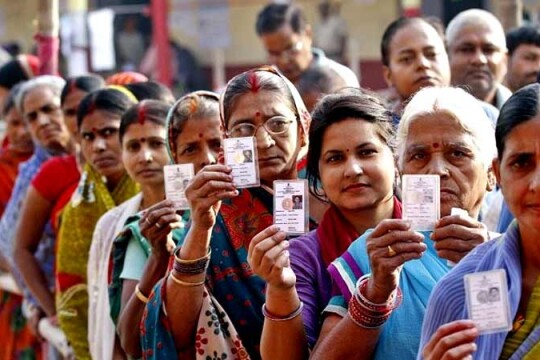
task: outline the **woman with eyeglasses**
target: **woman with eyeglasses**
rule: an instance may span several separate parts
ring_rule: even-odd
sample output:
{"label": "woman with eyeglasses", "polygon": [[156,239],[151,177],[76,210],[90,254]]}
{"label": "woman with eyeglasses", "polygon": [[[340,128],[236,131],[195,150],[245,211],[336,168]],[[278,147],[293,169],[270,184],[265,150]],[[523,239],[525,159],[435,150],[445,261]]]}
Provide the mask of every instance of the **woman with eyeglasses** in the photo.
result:
{"label": "woman with eyeglasses", "polygon": [[[261,308],[264,301],[264,280],[254,274],[247,262],[247,249],[252,238],[272,223],[273,202],[272,189],[274,180],[297,179],[297,156],[307,144],[307,134],[310,118],[294,86],[273,68],[265,67],[239,74],[229,82],[221,99],[221,114],[225,131],[228,137],[251,136],[256,137],[257,155],[260,172],[261,187],[238,190],[234,187],[230,167],[217,163],[204,167],[187,186],[186,195],[190,204],[192,220],[191,226],[184,239],[179,239],[180,247],[175,251],[173,268],[151,295],[143,318],[142,331],[143,355],[149,358],[191,358],[204,359],[208,356],[249,359],[260,359],[259,344],[263,322]],[[165,202],[147,211],[143,219],[154,227],[163,228],[176,221],[176,211],[169,202]],[[149,232],[144,234],[150,240],[153,235]]]}
{"label": "woman with eyeglasses", "polygon": [[322,99],[312,113],[313,123],[310,132],[307,169],[312,195],[331,204],[317,229],[303,236],[287,241],[284,233],[272,227],[267,228],[251,241],[248,258],[253,271],[267,281],[264,328],[261,343],[262,358],[275,358],[300,359],[308,357],[308,350],[313,347],[319,335],[321,323],[320,315],[330,300],[332,287],[327,267],[331,262],[344,253],[352,242],[367,230],[385,219],[401,217],[401,204],[394,196],[394,182],[396,175],[393,153],[393,130],[390,114],[378,98],[355,89],[349,89],[338,94],[328,95]]}

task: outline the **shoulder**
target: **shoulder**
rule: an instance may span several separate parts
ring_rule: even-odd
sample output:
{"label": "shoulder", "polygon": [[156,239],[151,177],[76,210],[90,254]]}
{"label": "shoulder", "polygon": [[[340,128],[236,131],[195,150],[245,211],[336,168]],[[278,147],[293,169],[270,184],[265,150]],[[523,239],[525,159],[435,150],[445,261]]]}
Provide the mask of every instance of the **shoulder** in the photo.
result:
{"label": "shoulder", "polygon": [[130,211],[138,209],[140,205],[142,198],[142,194],[139,193],[133,197],[106,212],[98,221],[96,226],[96,230],[101,228],[106,229],[115,225],[120,218],[126,211]]}

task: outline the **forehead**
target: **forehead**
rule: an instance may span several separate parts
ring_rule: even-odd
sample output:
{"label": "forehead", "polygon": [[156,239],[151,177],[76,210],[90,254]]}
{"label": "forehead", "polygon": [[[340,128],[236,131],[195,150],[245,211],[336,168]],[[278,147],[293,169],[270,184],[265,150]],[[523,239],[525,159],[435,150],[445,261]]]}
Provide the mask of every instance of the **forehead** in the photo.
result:
{"label": "forehead", "polygon": [[370,142],[375,143],[382,143],[378,130],[378,126],[373,123],[360,119],[346,118],[346,119],[330,125],[324,133],[321,145],[323,149],[329,150],[331,148],[353,148],[362,143]]}
{"label": "forehead", "polygon": [[218,116],[213,117],[195,118],[186,121],[182,130],[177,139],[177,143],[186,143],[193,142],[205,139],[213,139],[221,137],[221,123]]}
{"label": "forehead", "polygon": [[58,104],[60,99],[53,92],[48,86],[41,86],[35,87],[26,92],[24,96],[23,103],[23,109],[25,113],[33,111],[40,108],[44,105],[51,103]]}
{"label": "forehead", "polygon": [[278,50],[282,48],[288,47],[292,42],[296,41],[300,34],[295,33],[292,28],[289,24],[284,24],[273,32],[265,33],[260,36],[264,46],[268,50]]}
{"label": "forehead", "polygon": [[540,153],[540,138],[538,135],[540,132],[540,114],[534,118],[518,125],[510,131],[505,140],[505,154],[508,154],[516,152],[535,152]]}
{"label": "forehead", "polygon": [[397,54],[400,52],[409,50],[420,49],[427,47],[444,48],[442,39],[440,36],[432,26],[426,23],[419,21],[415,21],[398,30],[390,42],[390,50],[391,54]]}
{"label": "forehead", "polygon": [[238,120],[251,120],[256,121],[259,117],[263,119],[277,115],[284,115],[293,117],[294,113],[284,101],[284,97],[283,95],[268,91],[259,91],[256,93],[251,92],[238,96],[231,112],[230,118],[227,124],[229,128]]}
{"label": "forehead", "polygon": [[533,44],[523,43],[518,46],[513,53],[513,57],[517,54],[533,54],[540,55],[540,46],[535,44]]}
{"label": "forehead", "polygon": [[126,130],[124,135],[124,139],[130,139],[137,138],[135,139],[150,137],[165,137],[166,133],[166,129],[164,125],[156,124],[150,121],[145,121],[143,124],[136,122],[129,125]]}
{"label": "forehead", "polygon": [[505,39],[503,34],[487,24],[473,24],[469,23],[464,25],[456,32],[455,39],[456,39],[452,45],[453,47],[465,44],[471,44],[477,46],[489,45],[497,47],[501,49],[505,48]]}
{"label": "forehead", "polygon": [[113,113],[97,109],[83,118],[81,125],[81,132],[87,131],[92,131],[96,129],[101,129],[107,127],[119,127],[120,123],[120,116],[113,114]]}
{"label": "forehead", "polygon": [[62,107],[66,109],[76,107],[80,102],[88,93],[84,91],[79,89],[76,89],[72,91],[64,98],[64,104],[63,102]]}
{"label": "forehead", "polygon": [[473,145],[473,138],[454,117],[446,112],[435,112],[428,114],[419,116],[412,121],[409,126],[406,141],[407,146],[422,145],[432,145],[436,143],[443,146],[446,144],[457,142]]}

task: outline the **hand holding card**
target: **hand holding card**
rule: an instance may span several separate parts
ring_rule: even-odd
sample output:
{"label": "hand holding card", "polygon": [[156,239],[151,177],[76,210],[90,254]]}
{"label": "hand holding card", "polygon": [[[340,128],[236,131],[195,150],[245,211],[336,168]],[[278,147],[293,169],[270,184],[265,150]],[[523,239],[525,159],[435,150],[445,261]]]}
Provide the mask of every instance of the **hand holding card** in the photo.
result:
{"label": "hand holding card", "polygon": [[243,188],[256,187],[260,186],[259,170],[256,149],[256,139],[253,137],[244,137],[240,138],[233,138],[225,139],[223,144],[224,152],[225,165],[229,166],[232,170],[232,174],[234,183],[237,188]]}
{"label": "hand holding card", "polygon": [[303,234],[309,231],[308,203],[307,180],[279,180],[274,182],[274,222],[280,229],[288,234],[292,234],[296,235]]}
{"label": "hand holding card", "polygon": [[411,222],[411,229],[418,231],[429,231],[434,229],[436,223],[440,216],[440,177],[437,175],[402,175],[402,189],[403,219]]}
{"label": "hand holding card", "polygon": [[176,164],[174,165],[166,165],[164,168],[165,192],[167,199],[172,201],[177,210],[186,210],[190,208],[185,195],[185,191],[189,183],[194,176],[194,168],[193,164]]}

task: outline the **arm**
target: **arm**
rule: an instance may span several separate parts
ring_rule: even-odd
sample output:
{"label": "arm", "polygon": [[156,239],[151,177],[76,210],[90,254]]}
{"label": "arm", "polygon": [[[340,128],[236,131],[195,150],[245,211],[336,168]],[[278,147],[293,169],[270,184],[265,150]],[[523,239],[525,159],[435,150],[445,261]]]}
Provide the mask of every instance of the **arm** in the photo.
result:
{"label": "arm", "polygon": [[[427,247],[423,242],[424,239],[422,235],[409,230],[410,226],[405,220],[387,219],[378,224],[374,231],[367,236],[366,243],[366,248],[370,260],[372,273],[368,280],[366,290],[362,294],[369,301],[376,304],[388,303],[392,295],[399,285],[399,278],[402,265],[407,261],[420,258]],[[348,312],[342,319],[338,321],[338,316],[334,315],[330,316],[326,319],[312,357],[314,359],[371,359],[384,325],[374,328],[367,328],[356,324]],[[390,253],[390,246],[394,253]]]}
{"label": "arm", "polygon": [[38,262],[34,256],[37,249],[53,205],[49,201],[39,194],[40,193],[31,185],[24,202],[19,223],[14,241],[14,260],[27,286],[42,308],[48,316],[54,316],[56,313],[54,295],[47,286],[48,282],[45,278]]}
{"label": "arm", "polygon": [[[145,306],[145,302],[141,301],[135,294],[135,287],[139,283],[139,291],[146,297],[148,297],[156,283],[166,274],[169,257],[170,256],[163,243],[163,252],[153,247],[152,252],[145,265],[140,281],[124,279],[122,289],[121,309],[118,320],[117,329],[122,347],[127,354],[134,358],[141,358],[141,346],[139,326]],[[126,257],[126,263],[130,259]]]}
{"label": "arm", "polygon": [[[296,277],[290,266],[288,249],[290,244],[286,240],[286,235],[276,227],[271,226],[255,236],[250,243],[248,255],[248,260],[255,273],[262,277],[267,283],[265,308],[268,312],[278,318],[287,317],[295,312],[300,306],[300,301],[295,288]],[[288,320],[282,321],[275,321],[265,316],[261,342],[261,355],[263,359],[307,359],[309,354],[302,316],[296,316]]]}
{"label": "arm", "polygon": [[[190,206],[192,219],[190,228],[178,255],[181,260],[194,260],[208,256],[211,235],[221,203],[221,200],[237,196],[238,192],[232,182],[231,169],[223,165],[208,165],[197,174],[186,189],[186,196]],[[169,275],[165,282],[167,296],[164,302],[165,308],[168,315],[172,335],[179,353],[193,348],[196,327],[202,302],[204,280],[206,273],[194,274],[184,274],[173,270],[172,274],[180,281],[194,284],[201,283],[201,286],[186,286],[177,284]],[[167,217],[172,213],[176,214],[171,202],[164,201],[168,204],[168,209],[160,213],[152,208],[142,218],[140,224],[146,222],[149,227],[145,229],[141,228],[141,232],[150,242],[163,241],[168,233],[167,226]],[[156,222],[160,227],[155,227]],[[166,229],[162,233],[160,229]]]}

